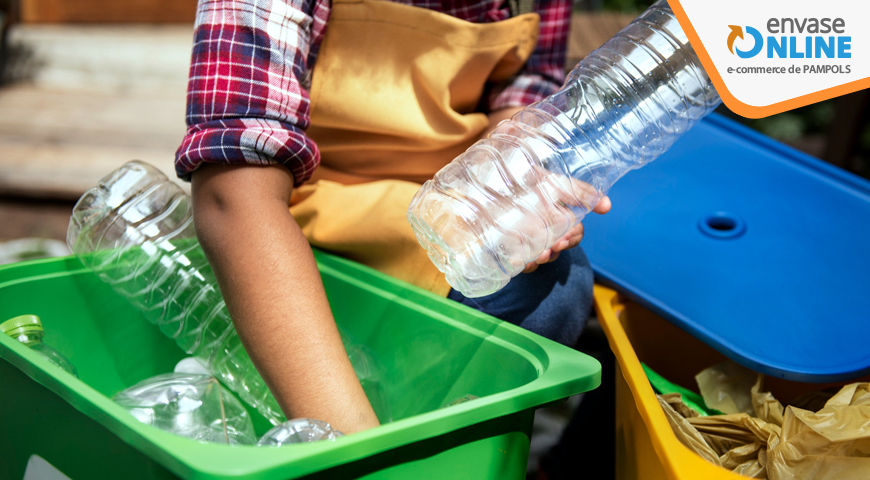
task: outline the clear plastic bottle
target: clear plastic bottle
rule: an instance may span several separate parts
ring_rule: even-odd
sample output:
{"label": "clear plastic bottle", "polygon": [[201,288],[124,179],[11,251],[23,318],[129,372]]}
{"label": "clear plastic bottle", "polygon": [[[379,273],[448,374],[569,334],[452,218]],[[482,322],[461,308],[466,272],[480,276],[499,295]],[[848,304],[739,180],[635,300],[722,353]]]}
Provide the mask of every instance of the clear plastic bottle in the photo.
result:
{"label": "clear plastic bottle", "polygon": [[44,329],[39,317],[35,315],[21,315],[8,320],[0,324],[0,332],[9,336],[15,339],[34,350],[53,364],[66,371],[74,376],[78,377],[77,370],[69,360],[56,350],[42,341],[44,334]]}
{"label": "clear plastic bottle", "polygon": [[301,418],[289,420],[274,427],[264,434],[257,444],[259,446],[280,446],[299,443],[310,443],[323,440],[333,441],[336,439],[344,436],[344,434],[332,428],[330,424],[316,419]]}
{"label": "clear plastic bottle", "polygon": [[353,339],[351,335],[339,326],[339,331],[346,351],[359,381],[380,422],[384,424],[392,421],[392,413],[390,404],[386,396],[385,372],[381,363],[373,352],[363,344]]}
{"label": "clear plastic bottle", "polygon": [[182,373],[170,373],[156,376],[142,381],[116,394],[112,399],[123,407],[142,423],[153,426],[162,430],[199,441],[243,445],[252,445],[256,443],[256,437],[251,419],[242,404],[213,377],[209,375]]}
{"label": "clear plastic bottle", "polygon": [[[109,174],[81,197],[74,208],[67,235],[67,244],[83,263],[125,297],[167,336],[174,339],[183,350],[200,360],[210,372],[276,426],[286,418],[241,344],[221,295],[213,272],[195,236],[189,196],[157,169],[143,162],[131,161]],[[383,399],[382,384],[373,377],[380,372],[371,366],[377,362],[362,350],[354,350],[345,342],[355,369],[369,398]],[[389,413],[377,407],[385,404],[379,400],[372,402],[380,421],[389,421]]]}
{"label": "clear plastic bottle", "polygon": [[660,0],[604,45],[590,54],[570,73],[563,88],[551,96],[522,110],[437,173],[433,179],[426,182],[411,202],[407,215],[421,244],[452,287],[471,298],[494,293],[584,218],[621,176],[654,160],[721,102],[718,95],[666,1]]}

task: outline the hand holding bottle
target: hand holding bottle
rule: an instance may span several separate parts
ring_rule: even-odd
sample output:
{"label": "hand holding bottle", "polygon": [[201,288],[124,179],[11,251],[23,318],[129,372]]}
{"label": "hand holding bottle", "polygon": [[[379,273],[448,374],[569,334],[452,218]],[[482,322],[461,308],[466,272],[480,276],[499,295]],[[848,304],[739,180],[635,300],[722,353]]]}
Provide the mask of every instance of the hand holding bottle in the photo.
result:
{"label": "hand holding bottle", "polygon": [[672,11],[664,0],[660,0],[612,39],[592,53],[573,69],[562,89],[536,104],[530,105],[498,125],[488,137],[477,142],[423,185],[410,204],[407,216],[422,246],[453,288],[470,298],[491,294],[505,286],[512,277],[530,268],[529,264],[549,260],[560,245],[572,245],[582,233],[576,227],[591,210],[607,211],[600,203],[614,183],[630,170],[639,168],[661,155],[684,133],[720,104],[720,99]]}
{"label": "hand holding bottle", "polygon": [[[555,261],[561,252],[578,246],[582,240],[584,233],[584,227],[582,223],[576,223],[562,238],[558,240],[549,248],[542,253],[535,261],[528,263],[522,273],[530,273],[535,271],[541,265]],[[594,213],[605,214],[611,210],[611,202],[608,196],[604,196],[592,210]]]}

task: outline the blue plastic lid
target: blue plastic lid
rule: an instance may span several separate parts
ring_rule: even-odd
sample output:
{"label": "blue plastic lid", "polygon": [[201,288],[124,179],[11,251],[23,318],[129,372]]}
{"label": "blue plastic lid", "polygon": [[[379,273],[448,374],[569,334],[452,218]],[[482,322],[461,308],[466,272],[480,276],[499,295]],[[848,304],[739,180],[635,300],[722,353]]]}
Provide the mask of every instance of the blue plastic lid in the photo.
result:
{"label": "blue plastic lid", "polygon": [[771,140],[718,115],[712,115],[676,143],[671,150],[656,161],[623,177],[610,192],[614,207],[606,216],[588,215],[583,246],[601,282],[612,285],[737,362],[765,374],[798,381],[818,382],[846,380],[870,372],[870,320],[870,199],[869,182]]}

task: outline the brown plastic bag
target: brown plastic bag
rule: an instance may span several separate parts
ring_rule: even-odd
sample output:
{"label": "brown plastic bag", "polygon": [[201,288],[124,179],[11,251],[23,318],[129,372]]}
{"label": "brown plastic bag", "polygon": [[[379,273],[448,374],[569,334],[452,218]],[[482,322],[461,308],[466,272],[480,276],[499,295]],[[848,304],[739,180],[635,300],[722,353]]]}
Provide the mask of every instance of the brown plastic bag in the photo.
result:
{"label": "brown plastic bag", "polygon": [[786,409],[781,436],[779,444],[769,450],[768,468],[770,480],[802,479],[825,480],[862,480],[870,478],[870,383],[856,383],[844,387],[816,413],[792,407]]}
{"label": "brown plastic bag", "polygon": [[755,417],[744,413],[703,417],[696,416],[681,402],[678,394],[659,396],[659,400],[676,435],[683,444],[710,462],[748,477],[773,480],[799,479],[828,480],[854,480],[870,478],[870,383],[853,384],[844,387],[816,413],[790,406],[785,408],[768,392],[762,392],[763,376],[759,375],[750,392]]}
{"label": "brown plastic bag", "polygon": [[695,378],[702,396],[707,407],[717,410],[725,414],[752,413],[752,402],[750,396],[750,389],[756,381],[758,374],[735,363],[729,361],[708,368],[697,374]]}
{"label": "brown plastic bag", "polygon": [[763,421],[744,413],[693,418],[687,421],[696,429],[719,456],[719,463],[722,467],[753,478],[766,478],[766,453],[769,445],[778,443],[780,432],[780,427],[774,424]]}
{"label": "brown plastic bag", "polygon": [[701,434],[688,422],[687,418],[682,415],[674,408],[676,404],[681,411],[685,409],[689,410],[691,415],[698,415],[682,402],[680,393],[673,393],[666,395],[656,395],[675,434],[680,441],[691,450],[709,462],[721,466],[719,459],[719,455],[709,446]]}

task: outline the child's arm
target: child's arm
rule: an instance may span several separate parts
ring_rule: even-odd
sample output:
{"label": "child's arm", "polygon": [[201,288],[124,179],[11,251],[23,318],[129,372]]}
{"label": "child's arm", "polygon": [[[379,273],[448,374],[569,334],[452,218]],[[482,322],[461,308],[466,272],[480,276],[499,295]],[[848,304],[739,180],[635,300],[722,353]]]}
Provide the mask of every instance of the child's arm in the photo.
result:
{"label": "child's arm", "polygon": [[249,355],[288,418],[305,417],[323,420],[347,434],[376,426],[378,421],[359,383],[342,345],[310,247],[288,210],[288,201],[293,185],[293,177],[289,170],[281,165],[257,166],[202,165],[192,176],[193,209],[197,235],[212,266],[239,336]]}
{"label": "child's arm", "polygon": [[195,222],[198,236],[212,266],[238,334],[249,355],[287,417],[310,417],[328,422],[346,434],[377,425],[377,420],[345,354],[324,293],[310,248],[288,210],[288,200],[293,187],[305,182],[320,162],[316,145],[303,133],[309,123],[309,98],[299,79],[305,78],[311,53],[322,38],[329,13],[329,0],[304,0],[297,2],[238,2],[231,0],[199,1],[188,90],[187,133],[177,153],[176,168],[179,177],[192,179]]}

